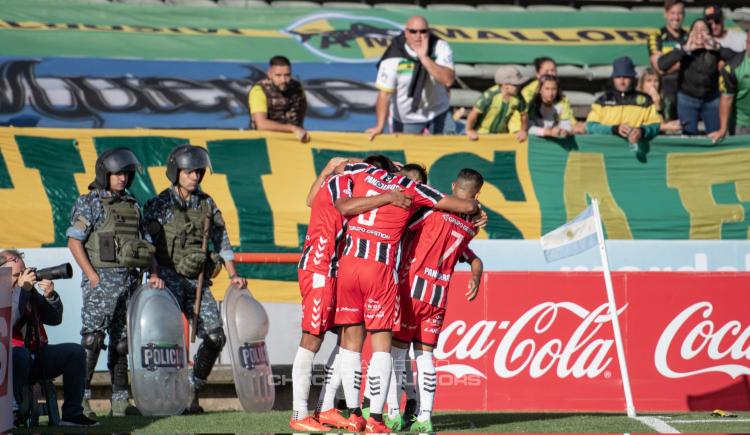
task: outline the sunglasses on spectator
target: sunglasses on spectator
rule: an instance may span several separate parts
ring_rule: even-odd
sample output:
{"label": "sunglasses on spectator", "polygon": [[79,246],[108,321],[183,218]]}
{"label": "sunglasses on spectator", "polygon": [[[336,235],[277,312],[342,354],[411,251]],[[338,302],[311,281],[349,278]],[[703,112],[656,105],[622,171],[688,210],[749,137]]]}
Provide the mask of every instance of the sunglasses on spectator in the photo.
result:
{"label": "sunglasses on spectator", "polygon": [[418,29],[408,28],[406,29],[409,33],[414,34],[425,34],[429,33],[429,29]]}

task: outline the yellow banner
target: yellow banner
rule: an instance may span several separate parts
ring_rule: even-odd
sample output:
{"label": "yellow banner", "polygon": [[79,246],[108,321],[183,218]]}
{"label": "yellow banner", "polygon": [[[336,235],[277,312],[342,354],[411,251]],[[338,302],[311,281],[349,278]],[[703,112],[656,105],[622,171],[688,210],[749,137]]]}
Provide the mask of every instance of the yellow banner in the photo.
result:
{"label": "yellow banner", "polygon": [[[174,145],[187,142],[208,148],[214,171],[204,179],[201,187],[215,199],[226,220],[231,243],[241,251],[246,244],[256,251],[261,251],[251,238],[266,232],[271,242],[268,251],[294,251],[300,249],[300,227],[307,224],[310,214],[304,202],[310,185],[329,155],[362,155],[373,152],[385,153],[411,163],[421,163],[429,169],[431,182],[446,192],[454,176],[464,166],[478,167],[488,180],[480,196],[486,211],[502,216],[508,227],[520,233],[515,238],[539,238],[541,218],[530,175],[526,143],[520,145],[509,135],[486,137],[476,142],[468,142],[464,136],[442,137],[402,135],[385,135],[369,143],[365,134],[312,132],[312,142],[303,145],[288,134],[210,130],[96,130],[25,128],[0,128],[0,202],[8,209],[0,215],[0,224],[5,230],[0,237],[0,246],[23,248],[45,246],[60,246],[74,197],[87,192],[87,187],[94,177],[94,165],[101,148],[127,144],[138,155],[145,167],[140,184],[152,184],[154,194],[168,187],[164,163],[169,150]],[[251,281],[251,287],[256,295],[264,300],[299,301],[297,282],[260,279]],[[214,285],[216,289],[227,288],[227,283],[223,273]],[[260,224],[261,218],[270,218],[271,227]],[[267,204],[270,216],[258,215]],[[267,160],[268,167],[259,169],[255,166]],[[479,238],[487,238],[484,230]]]}

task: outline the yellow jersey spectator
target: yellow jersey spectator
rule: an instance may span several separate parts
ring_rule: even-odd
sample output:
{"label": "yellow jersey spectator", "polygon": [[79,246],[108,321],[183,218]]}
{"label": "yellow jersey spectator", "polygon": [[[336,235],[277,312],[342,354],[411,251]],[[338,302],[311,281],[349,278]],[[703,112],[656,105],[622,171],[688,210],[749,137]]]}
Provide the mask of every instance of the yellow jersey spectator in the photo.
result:
{"label": "yellow jersey spectator", "polygon": [[[477,140],[479,134],[489,134],[516,133],[518,141],[523,141],[527,139],[528,120],[526,112],[526,102],[518,93],[520,85],[526,81],[519,70],[512,66],[502,66],[495,72],[495,79],[496,85],[486,90],[474,105],[467,119],[466,132],[469,140]],[[520,117],[520,128],[514,131],[509,129],[510,120],[515,116]]]}
{"label": "yellow jersey spectator", "polygon": [[302,143],[310,140],[309,135],[303,126],[307,107],[307,103],[304,90],[300,82],[292,78],[290,60],[283,56],[275,56],[270,59],[266,78],[259,81],[251,88],[248,98],[248,106],[251,117],[250,122],[250,127],[259,130],[266,131],[289,132],[294,134]]}
{"label": "yellow jersey spectator", "polygon": [[607,92],[601,96],[593,103],[587,119],[586,127],[589,134],[608,134],[620,136],[628,140],[632,151],[638,151],[638,142],[642,140],[649,140],[658,135],[661,121],[652,98],[646,94],[635,90],[636,72],[632,60],[628,57],[620,57],[613,62],[612,83],[614,89]]}

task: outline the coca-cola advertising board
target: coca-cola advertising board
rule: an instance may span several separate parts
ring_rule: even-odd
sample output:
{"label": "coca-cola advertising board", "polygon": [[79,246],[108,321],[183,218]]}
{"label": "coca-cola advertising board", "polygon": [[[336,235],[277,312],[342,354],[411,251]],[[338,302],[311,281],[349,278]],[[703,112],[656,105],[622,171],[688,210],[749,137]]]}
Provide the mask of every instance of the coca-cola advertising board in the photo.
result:
{"label": "coca-cola advertising board", "polygon": [[[469,274],[461,271],[455,275],[451,285],[446,319],[435,355],[438,374],[436,409],[496,410],[562,410],[623,411],[625,407],[623,388],[602,274],[593,272],[489,272],[484,275],[480,296],[473,302],[465,301],[464,292]],[[635,406],[638,411],[675,411],[722,408],[729,409],[750,409],[750,390],[747,379],[750,374],[750,273],[629,273],[613,273],[613,284]]]}

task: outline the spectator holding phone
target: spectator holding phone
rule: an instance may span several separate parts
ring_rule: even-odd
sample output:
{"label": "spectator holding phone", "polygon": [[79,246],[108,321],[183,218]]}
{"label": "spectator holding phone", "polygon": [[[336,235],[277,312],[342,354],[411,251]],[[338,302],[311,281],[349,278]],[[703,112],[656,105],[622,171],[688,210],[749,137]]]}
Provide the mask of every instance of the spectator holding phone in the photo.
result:
{"label": "spectator holding phone", "polygon": [[731,50],[721,47],[717,41],[710,35],[708,23],[703,19],[696,19],[690,29],[688,40],[684,47],[673,50],[659,58],[658,65],[661,70],[669,70],[674,64],[680,63],[678,86],[677,111],[684,133],[691,135],[699,134],[698,123],[701,119],[704,123],[707,134],[719,130],[720,126],[719,115],[719,63],[730,59],[735,54]]}

